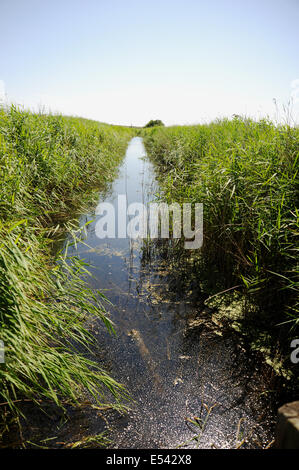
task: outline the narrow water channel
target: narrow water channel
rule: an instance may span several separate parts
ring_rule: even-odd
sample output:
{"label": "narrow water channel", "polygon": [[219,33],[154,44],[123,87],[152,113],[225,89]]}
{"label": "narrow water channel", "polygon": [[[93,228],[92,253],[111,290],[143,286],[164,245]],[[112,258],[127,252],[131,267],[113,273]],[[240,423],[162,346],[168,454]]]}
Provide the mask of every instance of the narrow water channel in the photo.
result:
{"label": "narrow water channel", "polygon": [[[152,262],[145,256],[142,241],[133,242],[128,239],[99,239],[94,231],[97,218],[94,211],[81,217],[80,224],[92,221],[87,227],[86,245],[80,244],[70,252],[92,264],[93,278],[89,285],[102,291],[113,304],[106,306],[115,325],[116,336],[109,335],[101,325],[94,325],[93,330],[102,352],[101,360],[108,369],[110,374],[125,385],[132,397],[131,410],[126,417],[112,417],[111,425],[114,448],[174,448],[184,443],[186,447],[209,448],[260,447],[271,441],[273,428],[271,411],[265,404],[264,396],[267,386],[263,373],[253,357],[247,354],[230,333],[222,334],[207,326],[199,319],[204,318],[205,312],[200,312],[196,306],[178,295],[169,301],[167,267],[171,260],[156,256]],[[104,200],[117,205],[118,194],[126,194],[128,202],[148,202],[153,200],[158,190],[153,167],[147,158],[141,137],[136,137],[131,140],[117,178]],[[97,419],[91,413],[88,417],[88,427],[96,433]],[[201,433],[200,440],[189,440]],[[99,202],[104,201],[101,194]],[[200,427],[193,423],[204,424]]]}

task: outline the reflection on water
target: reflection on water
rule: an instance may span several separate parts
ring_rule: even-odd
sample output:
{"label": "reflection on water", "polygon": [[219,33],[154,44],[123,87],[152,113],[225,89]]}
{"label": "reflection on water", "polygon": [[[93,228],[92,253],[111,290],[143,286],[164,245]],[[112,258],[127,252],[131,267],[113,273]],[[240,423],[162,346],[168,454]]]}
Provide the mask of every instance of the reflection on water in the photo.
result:
{"label": "reflection on water", "polygon": [[[187,441],[200,432],[200,427],[189,422],[188,418],[197,417],[195,423],[202,424],[210,411],[199,441],[190,441],[186,447],[237,447],[241,441],[241,433],[246,439],[245,447],[260,447],[271,440],[271,414],[261,397],[267,382],[252,357],[248,356],[231,335],[217,330],[211,321],[210,312],[200,306],[200,294],[195,302],[180,292],[178,278],[175,286],[171,285],[167,270],[172,260],[164,254],[173,250],[157,250],[160,245],[167,247],[168,241],[158,241],[150,248],[156,250],[156,256],[149,256],[147,247],[140,241],[133,242],[128,239],[100,240],[95,235],[96,218],[94,212],[81,217],[81,224],[94,220],[87,227],[86,246],[82,244],[72,251],[93,265],[91,286],[104,292],[113,305],[109,310],[116,327],[117,337],[110,337],[99,324],[92,329],[101,346],[104,361],[115,378],[125,384],[135,401],[128,416],[124,418],[111,417],[110,426],[115,448],[173,448]],[[116,203],[118,194],[127,194],[128,203],[153,201],[157,189],[152,166],[146,158],[141,138],[135,137],[130,143],[119,176],[105,201]],[[91,413],[88,417],[89,429],[97,432],[96,419]],[[178,276],[189,276],[182,270]]]}

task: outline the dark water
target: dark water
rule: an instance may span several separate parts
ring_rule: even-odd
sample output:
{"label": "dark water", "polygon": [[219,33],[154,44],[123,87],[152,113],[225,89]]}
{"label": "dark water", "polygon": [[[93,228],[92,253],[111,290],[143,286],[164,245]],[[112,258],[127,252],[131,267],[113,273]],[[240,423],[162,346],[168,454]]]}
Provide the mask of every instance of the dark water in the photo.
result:
{"label": "dark water", "polygon": [[[93,220],[87,227],[87,246],[80,244],[70,254],[76,254],[93,265],[91,287],[101,289],[113,304],[107,308],[115,325],[117,335],[113,337],[107,333],[101,325],[93,324],[93,332],[96,336],[101,350],[101,360],[115,378],[126,386],[134,400],[131,404],[131,410],[126,417],[111,416],[108,420],[114,448],[173,448],[187,441],[186,447],[211,448],[233,448],[241,444],[245,447],[265,447],[273,438],[273,415],[265,397],[269,385],[266,371],[253,356],[246,352],[231,333],[219,330],[211,320],[212,315],[207,309],[181,296],[179,290],[175,296],[170,290],[168,271],[171,260],[161,256],[147,257],[141,240],[132,242],[128,239],[100,240],[94,231],[97,219],[94,212],[80,218],[80,224]],[[147,160],[141,138],[136,137],[130,142],[119,176],[105,200],[116,203],[117,194],[126,194],[129,202],[150,202],[158,191],[151,163]],[[87,413],[81,425],[93,433],[102,431],[98,426],[98,420],[93,413]],[[201,439],[188,441],[199,434]],[[191,423],[194,418],[200,426]]]}

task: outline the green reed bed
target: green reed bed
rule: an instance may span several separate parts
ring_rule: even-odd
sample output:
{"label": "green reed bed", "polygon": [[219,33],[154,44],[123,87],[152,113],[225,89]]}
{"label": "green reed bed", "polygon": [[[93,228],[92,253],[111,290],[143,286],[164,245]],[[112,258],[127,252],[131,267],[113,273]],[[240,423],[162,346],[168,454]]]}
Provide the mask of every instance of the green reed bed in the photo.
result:
{"label": "green reed bed", "polygon": [[92,337],[84,325],[88,316],[99,318],[109,330],[114,331],[104,307],[105,300],[102,295],[87,288],[84,278],[89,275],[85,264],[76,258],[68,258],[66,253],[57,255],[55,259],[51,256],[51,242],[62,216],[68,218],[70,209],[79,209],[92,188],[103,188],[112,178],[123,155],[132,130],[116,126],[103,125],[82,119],[53,115],[33,114],[13,107],[0,109],[0,337],[5,346],[5,363],[0,364],[0,436],[7,427],[9,416],[19,417],[22,412],[22,402],[31,400],[39,405],[48,400],[62,407],[65,403],[76,404],[87,393],[101,403],[105,403],[105,392],[112,393],[116,398],[116,405],[125,393],[123,387],[83,353],[82,348],[88,348],[92,342]]}
{"label": "green reed bed", "polygon": [[285,125],[277,126],[266,120],[255,122],[249,119],[237,117],[232,120],[224,119],[205,125],[156,128],[143,130],[146,147],[151,158],[156,165],[164,197],[170,202],[202,202],[204,206],[204,245],[200,253],[181,252],[182,257],[200,259],[198,271],[198,281],[202,281],[202,274],[205,267],[210,294],[215,294],[219,291],[233,288],[229,294],[241,294],[244,299],[242,313],[247,325],[251,323],[253,330],[263,331],[266,336],[272,338],[274,343],[289,356],[290,350],[289,338],[299,336],[298,289],[298,178],[299,129]]}

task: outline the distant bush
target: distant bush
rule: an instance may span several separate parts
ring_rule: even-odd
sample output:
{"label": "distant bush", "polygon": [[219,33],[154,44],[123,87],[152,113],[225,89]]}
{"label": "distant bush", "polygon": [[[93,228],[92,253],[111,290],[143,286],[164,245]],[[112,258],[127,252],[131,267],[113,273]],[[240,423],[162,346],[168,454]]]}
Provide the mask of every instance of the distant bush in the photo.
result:
{"label": "distant bush", "polygon": [[148,128],[158,126],[164,126],[164,123],[160,120],[150,120],[144,127],[144,128]]}

